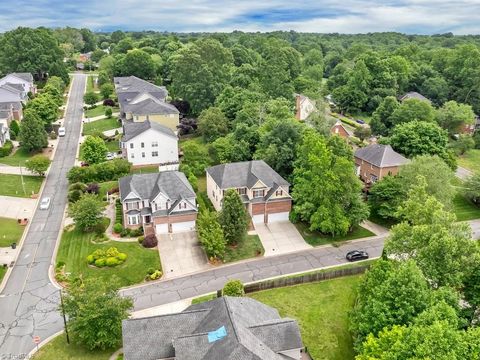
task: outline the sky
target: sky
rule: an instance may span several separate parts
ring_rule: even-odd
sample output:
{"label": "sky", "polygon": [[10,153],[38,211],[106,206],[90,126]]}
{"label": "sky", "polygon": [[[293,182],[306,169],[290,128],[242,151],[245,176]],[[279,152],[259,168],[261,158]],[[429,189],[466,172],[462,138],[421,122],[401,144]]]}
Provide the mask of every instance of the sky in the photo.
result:
{"label": "sky", "polygon": [[29,27],[86,27],[96,31],[130,30],[134,31],[149,30],[179,32],[229,32],[234,30],[253,31],[295,30],[300,32],[339,33],[359,33],[393,31],[411,34],[435,34],[449,32],[456,34],[480,34],[480,0],[307,0],[303,1],[287,0],[188,0],[84,0],[80,1],[62,0],[0,0],[0,33],[20,26]]}

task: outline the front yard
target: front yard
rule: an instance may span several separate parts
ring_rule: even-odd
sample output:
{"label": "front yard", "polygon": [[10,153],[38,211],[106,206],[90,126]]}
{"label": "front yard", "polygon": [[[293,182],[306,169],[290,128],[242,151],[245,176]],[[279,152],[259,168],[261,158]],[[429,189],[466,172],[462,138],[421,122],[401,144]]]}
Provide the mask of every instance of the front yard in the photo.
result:
{"label": "front yard", "polygon": [[[85,113],[85,117],[91,118],[92,117],[102,116],[105,115],[105,111],[108,106],[100,105],[99,105],[94,108],[86,110]],[[113,107],[112,110],[113,113],[115,113],[119,111],[119,108],[117,107]]]}
{"label": "front yard", "polygon": [[261,255],[264,253],[264,249],[258,235],[247,235],[244,240],[238,243],[235,247],[227,246],[226,251],[224,258],[224,262],[233,262],[256,257]]}
{"label": "front yard", "polygon": [[8,247],[14,242],[18,244],[19,241],[22,236],[25,227],[18,224],[17,219],[0,218],[0,247]]}
{"label": "front yard", "polygon": [[35,176],[23,176],[23,180],[25,188],[25,192],[23,191],[21,175],[0,174],[0,196],[6,196],[23,197],[30,198],[32,194],[38,194],[42,183],[44,179],[43,177]]}
{"label": "front yard", "polygon": [[1,283],[4,276],[7,270],[7,267],[1,266],[0,267],[0,283]]}
{"label": "front yard", "polygon": [[362,276],[350,276],[332,280],[274,289],[254,293],[247,295],[277,309],[282,317],[289,317],[297,320],[301,330],[303,342],[314,359],[333,360],[345,360],[354,359],[354,355],[352,339],[348,329],[348,312],[352,310],[355,300],[357,288]]}
{"label": "front yard", "polygon": [[20,147],[13,153],[9,155],[4,157],[0,157],[0,164],[3,164],[13,166],[23,166],[25,165],[25,161],[30,159],[31,157],[35,155],[24,150]]}
{"label": "front yard", "polygon": [[[139,283],[143,281],[149,269],[161,269],[159,254],[157,249],[146,249],[136,242],[127,242],[109,241],[105,243],[97,244],[93,242],[98,236],[93,233],[83,233],[74,229],[69,231],[65,230],[62,236],[56,260],[57,265],[60,262],[65,263],[65,272],[70,273],[70,277],[82,276],[84,278],[90,278],[105,282],[110,282],[113,275],[117,276],[120,282],[120,286],[127,286]],[[121,252],[126,253],[128,257],[123,264],[112,267],[96,268],[87,264],[86,257],[98,249],[106,249],[111,247],[115,247]]]}
{"label": "front yard", "polygon": [[471,150],[470,150],[465,154],[459,157],[458,158],[458,165],[474,172],[480,173],[480,149],[473,149]]}
{"label": "front yard", "polygon": [[368,237],[376,235],[368,230],[360,226],[353,227],[353,230],[346,235],[342,236],[333,236],[320,233],[316,231],[311,231],[306,223],[300,222],[295,224],[294,224],[306,242],[312,246],[316,246],[328,244],[333,244],[344,241]]}
{"label": "front yard", "polygon": [[453,200],[453,211],[456,216],[458,221],[466,221],[480,218],[480,207],[479,207],[473,203],[463,195],[461,193],[457,193]]}
{"label": "front yard", "polygon": [[108,118],[100,120],[98,120],[86,123],[83,124],[83,135],[91,135],[109,130],[115,129],[121,127],[120,123],[116,117],[113,117],[108,119]]}

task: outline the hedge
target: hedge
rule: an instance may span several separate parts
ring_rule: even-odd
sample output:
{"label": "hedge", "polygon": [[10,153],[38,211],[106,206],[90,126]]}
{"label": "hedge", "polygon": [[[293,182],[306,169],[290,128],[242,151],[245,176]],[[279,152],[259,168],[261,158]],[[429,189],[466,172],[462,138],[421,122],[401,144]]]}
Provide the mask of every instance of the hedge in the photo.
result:
{"label": "hedge", "polygon": [[5,146],[0,147],[0,157],[5,157],[11,154],[13,150],[13,143],[9,140],[7,140],[4,145]]}
{"label": "hedge", "polygon": [[75,183],[79,182],[86,183],[99,182],[114,181],[129,174],[131,169],[131,164],[127,160],[121,159],[114,159],[114,160],[101,163],[85,167],[74,167],[68,172],[67,177],[70,183]]}

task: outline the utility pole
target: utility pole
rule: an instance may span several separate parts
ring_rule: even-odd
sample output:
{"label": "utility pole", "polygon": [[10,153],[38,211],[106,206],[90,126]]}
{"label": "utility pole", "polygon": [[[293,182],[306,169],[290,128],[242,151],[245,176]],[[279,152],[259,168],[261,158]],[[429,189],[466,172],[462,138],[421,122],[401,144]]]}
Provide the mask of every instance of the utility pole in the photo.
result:
{"label": "utility pole", "polygon": [[62,314],[64,322],[64,326],[66,335],[67,344],[70,344],[68,330],[66,318],[65,314],[63,298],[62,291],[61,289],[59,290],[60,294],[61,304]]}

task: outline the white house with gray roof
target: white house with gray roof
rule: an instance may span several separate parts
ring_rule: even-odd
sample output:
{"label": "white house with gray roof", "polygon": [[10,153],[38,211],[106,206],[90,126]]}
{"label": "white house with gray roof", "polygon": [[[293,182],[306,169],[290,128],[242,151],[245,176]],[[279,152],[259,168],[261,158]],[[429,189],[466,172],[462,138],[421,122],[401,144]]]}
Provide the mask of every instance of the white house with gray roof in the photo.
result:
{"label": "white house with gray roof", "polygon": [[30,92],[35,95],[37,91],[32,74],[30,73],[11,73],[0,79],[0,86],[7,84],[12,85],[23,92],[25,97]]}
{"label": "white house with gray roof", "polygon": [[160,360],[165,359],[188,360],[302,360],[303,345],[299,327],[295,319],[281,318],[277,310],[253,299],[246,297],[230,297],[226,296],[203,303],[192,305],[182,312],[178,313],[151,317],[123,320],[122,325],[123,351],[125,360]]}
{"label": "white house with gray roof", "polygon": [[280,221],[288,221],[292,200],[289,194],[289,188],[290,184],[262,160],[249,161],[217,165],[206,169],[207,185],[207,193],[216,210],[221,210],[223,203],[223,197],[226,190],[231,189],[235,189],[240,196],[248,212],[252,218],[253,223],[266,223]]}
{"label": "white house with gray roof", "polygon": [[162,168],[167,168],[171,170],[177,170],[179,165],[178,144],[178,136],[169,128],[153,121],[148,120],[143,122],[123,121],[123,135],[121,141],[121,145],[123,157],[129,161],[134,166],[157,165]]}
{"label": "white house with gray roof", "polygon": [[138,174],[124,177],[119,180],[120,200],[122,204],[124,219],[124,226],[131,228],[143,226],[146,234],[150,230],[158,234],[173,233],[183,231],[194,231],[198,211],[196,201],[196,194],[184,174],[178,171],[165,171],[160,173]]}

